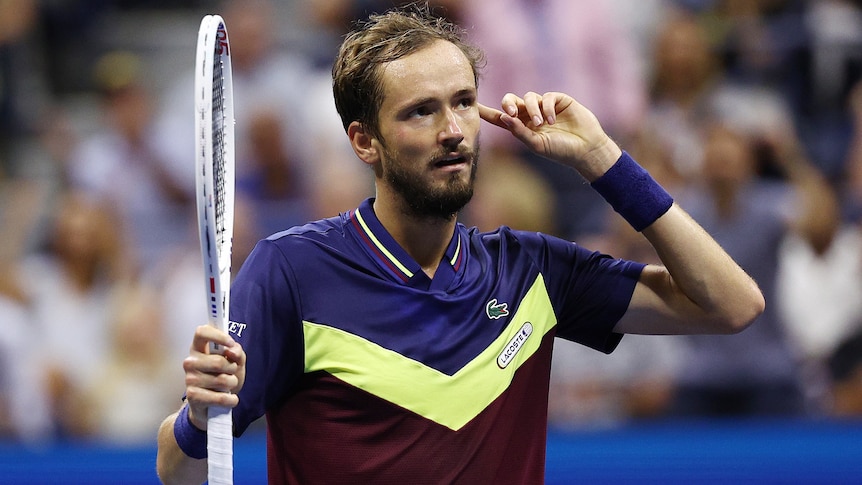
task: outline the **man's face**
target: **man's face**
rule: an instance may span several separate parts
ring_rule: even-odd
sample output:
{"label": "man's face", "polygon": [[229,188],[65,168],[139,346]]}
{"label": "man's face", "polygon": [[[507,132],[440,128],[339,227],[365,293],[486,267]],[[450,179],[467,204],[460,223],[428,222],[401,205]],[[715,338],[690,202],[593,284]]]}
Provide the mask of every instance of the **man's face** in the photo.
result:
{"label": "man's face", "polygon": [[376,172],[385,189],[401,199],[402,205],[410,215],[447,219],[459,211],[472,197],[478,151],[478,136],[480,121],[478,112],[476,86],[471,65],[459,48],[449,42],[438,41],[423,49],[384,66],[382,76],[384,95],[379,114],[380,139],[376,140],[381,157]]}

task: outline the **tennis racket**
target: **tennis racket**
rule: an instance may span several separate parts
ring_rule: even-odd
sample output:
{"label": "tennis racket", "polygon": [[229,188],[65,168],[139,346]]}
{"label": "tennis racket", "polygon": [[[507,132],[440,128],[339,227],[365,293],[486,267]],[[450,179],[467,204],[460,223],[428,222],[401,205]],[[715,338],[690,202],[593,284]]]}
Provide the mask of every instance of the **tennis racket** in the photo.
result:
{"label": "tennis racket", "polygon": [[[230,50],[225,22],[219,15],[207,15],[202,19],[198,35],[195,72],[196,184],[198,222],[205,280],[209,324],[226,332],[229,312],[229,293],[231,274],[231,251],[234,217],[234,121]],[[232,418],[230,409],[212,405],[209,409],[207,426],[208,482],[213,485],[233,484],[233,451]],[[210,349],[213,353],[224,352],[220,345],[212,345]]]}

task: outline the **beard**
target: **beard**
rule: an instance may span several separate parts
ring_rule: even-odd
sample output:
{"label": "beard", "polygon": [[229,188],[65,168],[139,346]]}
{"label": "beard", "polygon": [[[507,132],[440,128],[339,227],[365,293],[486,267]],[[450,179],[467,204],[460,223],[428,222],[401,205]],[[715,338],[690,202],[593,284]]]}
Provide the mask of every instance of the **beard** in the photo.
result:
{"label": "beard", "polygon": [[[426,219],[436,219],[448,221],[458,213],[472,199],[478,163],[479,147],[477,142],[473,149],[458,149],[459,154],[470,160],[471,170],[469,177],[466,181],[458,174],[452,174],[443,187],[435,187],[416,173],[409,170],[405,165],[398,162],[398,158],[387,149],[383,148],[383,154],[386,161],[383,170],[383,179],[400,195],[405,203],[405,210],[408,216]],[[444,151],[431,157],[431,161],[447,157],[451,152]]]}

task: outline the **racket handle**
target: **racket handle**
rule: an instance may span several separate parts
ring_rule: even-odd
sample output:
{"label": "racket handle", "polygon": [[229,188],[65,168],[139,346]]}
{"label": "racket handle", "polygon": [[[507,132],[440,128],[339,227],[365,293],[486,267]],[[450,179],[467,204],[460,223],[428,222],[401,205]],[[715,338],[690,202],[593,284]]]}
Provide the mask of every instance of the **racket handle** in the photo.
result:
{"label": "racket handle", "polygon": [[208,410],[207,435],[208,467],[208,484],[213,485],[233,485],[233,456],[232,447],[233,441],[231,408],[216,406],[210,406]]}

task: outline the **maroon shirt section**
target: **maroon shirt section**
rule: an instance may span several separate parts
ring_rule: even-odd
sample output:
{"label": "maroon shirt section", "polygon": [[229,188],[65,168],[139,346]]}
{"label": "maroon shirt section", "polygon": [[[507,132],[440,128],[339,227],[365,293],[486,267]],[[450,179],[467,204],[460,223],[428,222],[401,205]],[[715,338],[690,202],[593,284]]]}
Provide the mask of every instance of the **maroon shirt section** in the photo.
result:
{"label": "maroon shirt section", "polygon": [[267,414],[269,483],[274,484],[439,484],[443,483],[460,484],[493,483],[498,484],[543,484],[547,418],[547,394],[553,338],[551,331],[543,340],[539,349],[517,371],[509,388],[483,411],[459,430],[455,431],[350,385],[326,373],[320,372],[305,375],[297,392],[282,405]]}

